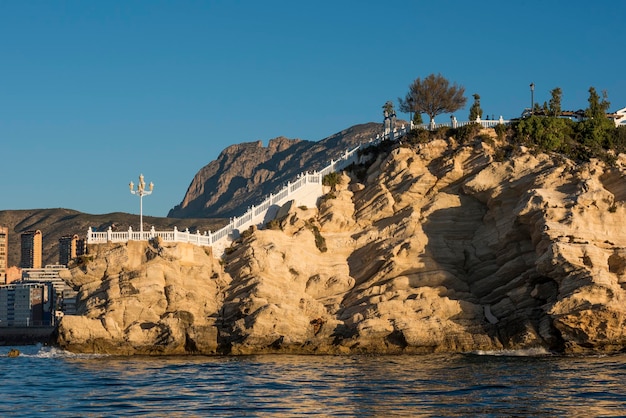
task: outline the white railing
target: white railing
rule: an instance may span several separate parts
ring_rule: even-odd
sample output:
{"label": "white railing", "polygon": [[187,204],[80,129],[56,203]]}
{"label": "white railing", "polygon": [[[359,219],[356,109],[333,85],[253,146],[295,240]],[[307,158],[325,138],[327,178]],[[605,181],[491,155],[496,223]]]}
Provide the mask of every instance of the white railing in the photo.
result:
{"label": "white railing", "polygon": [[202,245],[211,245],[215,234],[206,233],[202,236],[199,231],[192,233],[187,230],[180,232],[175,226],[173,231],[155,231],[154,226],[148,231],[141,232],[133,231],[131,226],[127,231],[113,231],[110,226],[105,232],[96,232],[89,229],[87,235],[87,244],[98,244],[110,242],[145,241],[159,237],[164,241],[173,242],[187,242]]}
{"label": "white railing", "polygon": [[[106,232],[96,232],[89,229],[87,235],[87,244],[98,244],[110,242],[145,241],[158,237],[167,242],[184,242],[204,246],[217,246],[223,249],[227,243],[239,237],[240,232],[252,225],[261,225],[268,220],[268,214],[275,216],[279,207],[291,200],[294,194],[311,185],[321,186],[324,176],[330,173],[340,171],[359,160],[358,151],[386,140],[394,140],[405,135],[413,128],[432,130],[443,127],[457,128],[477,122],[486,128],[502,124],[510,124],[509,120],[482,120],[459,122],[452,116],[450,123],[434,123],[415,125],[411,122],[410,126],[386,130],[383,134],[369,140],[343,152],[338,160],[332,159],[328,165],[318,172],[306,173],[299,174],[294,182],[289,182],[277,194],[271,194],[258,205],[252,205],[241,217],[233,217],[226,226],[214,232],[208,231],[202,234],[198,231],[192,233],[187,230],[180,232],[175,226],[173,231],[155,231],[154,226],[148,231],[141,232],[133,231],[131,226],[127,231],[112,231],[110,226]],[[214,256],[222,256],[221,251],[214,252]],[[317,198],[321,197],[321,188],[319,190]]]}
{"label": "white railing", "polygon": [[501,115],[500,118],[496,120],[483,120],[479,118],[473,121],[464,121],[460,122],[456,120],[456,119],[453,115],[450,122],[446,123],[435,123],[432,119],[429,124],[414,125],[412,121],[411,124],[412,129],[416,128],[428,130],[433,130],[444,127],[457,128],[475,123],[479,124],[484,128],[492,128],[498,125],[506,125],[510,124],[511,120],[504,120]]}

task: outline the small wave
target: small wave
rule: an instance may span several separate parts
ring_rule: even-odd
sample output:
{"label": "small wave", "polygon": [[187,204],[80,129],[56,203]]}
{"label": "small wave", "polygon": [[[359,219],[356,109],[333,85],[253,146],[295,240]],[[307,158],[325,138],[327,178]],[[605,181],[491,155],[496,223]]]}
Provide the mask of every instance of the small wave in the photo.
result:
{"label": "small wave", "polygon": [[70,352],[56,347],[50,346],[37,345],[34,350],[21,351],[20,356],[28,358],[90,358],[107,357],[103,354],[79,354]]}
{"label": "small wave", "polygon": [[533,348],[519,349],[495,350],[479,350],[470,353],[473,354],[483,356],[500,356],[523,357],[533,357],[548,356],[553,354],[546,349],[542,347],[537,347]]}

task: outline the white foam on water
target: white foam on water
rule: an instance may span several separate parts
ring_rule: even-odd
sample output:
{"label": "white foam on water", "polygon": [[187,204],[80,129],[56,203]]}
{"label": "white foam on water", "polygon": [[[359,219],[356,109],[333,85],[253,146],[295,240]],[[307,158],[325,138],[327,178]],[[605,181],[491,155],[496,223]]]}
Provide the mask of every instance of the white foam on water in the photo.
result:
{"label": "white foam on water", "polygon": [[519,349],[499,350],[479,350],[470,353],[472,354],[484,356],[500,356],[523,357],[531,357],[548,356],[553,354],[543,347],[536,347],[534,348]]}
{"label": "white foam on water", "polygon": [[104,357],[107,355],[99,354],[77,354],[51,346],[44,346],[38,343],[36,346],[28,347],[17,347],[20,352],[20,357],[33,358],[93,358]]}

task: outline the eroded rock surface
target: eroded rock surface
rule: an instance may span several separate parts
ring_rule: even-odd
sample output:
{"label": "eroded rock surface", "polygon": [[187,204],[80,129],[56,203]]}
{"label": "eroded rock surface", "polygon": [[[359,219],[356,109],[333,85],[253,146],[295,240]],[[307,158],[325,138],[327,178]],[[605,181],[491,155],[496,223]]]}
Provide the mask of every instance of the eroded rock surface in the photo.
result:
{"label": "eroded rock surface", "polygon": [[163,247],[157,240],[151,243],[132,241],[125,244],[98,245],[91,247],[90,259],[70,270],[71,276],[64,278],[79,289],[78,300],[78,315],[67,315],[61,319],[58,329],[58,345],[73,351],[95,353],[128,354],[162,354],[217,353],[217,329],[215,325],[223,296],[221,292],[230,279],[221,272],[218,261],[204,248],[182,243]]}
{"label": "eroded rock surface", "polygon": [[72,270],[72,281],[81,288],[83,316],[63,318],[60,329],[60,344],[76,351],[106,351],[105,347],[118,346],[127,352],[189,352],[245,354],[275,352],[304,353],[413,353],[538,348],[568,353],[615,352],[626,348],[626,233],[622,227],[626,212],[625,158],[621,155],[614,169],[596,161],[579,165],[561,158],[517,149],[503,161],[496,161],[493,146],[482,142],[460,145],[449,139],[414,146],[397,146],[389,153],[380,153],[360,176],[345,173],[338,188],[316,208],[294,208],[280,223],[280,229],[255,230],[233,246],[221,264],[201,249],[155,248],[140,243],[98,248],[91,264]]}

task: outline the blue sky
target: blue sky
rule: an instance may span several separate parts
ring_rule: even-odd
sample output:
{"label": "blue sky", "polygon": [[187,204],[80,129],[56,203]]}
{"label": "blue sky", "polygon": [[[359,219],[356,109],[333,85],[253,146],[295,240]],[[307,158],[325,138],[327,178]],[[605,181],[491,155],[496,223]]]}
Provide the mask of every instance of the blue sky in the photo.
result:
{"label": "blue sky", "polygon": [[[129,193],[127,184],[141,173],[156,185],[152,195],[144,198],[144,215],[165,216],[171,208],[180,203],[195,174],[229,145],[283,136],[317,141],[356,124],[382,121],[382,104],[405,95],[412,80],[435,72],[465,87],[469,106],[455,113],[458,120],[467,120],[472,93],[479,93],[485,114],[513,118],[530,105],[530,82],[535,82],[535,102],[549,101],[551,88],[563,89],[563,109],[586,108],[589,86],[608,91],[612,111],[626,106],[626,24],[626,9],[619,3],[604,1],[392,1],[241,1],[141,0],[74,1],[0,0],[0,210],[66,207],[95,215],[119,211],[139,214],[139,199]],[[448,121],[448,115],[439,115],[436,121]]]}

